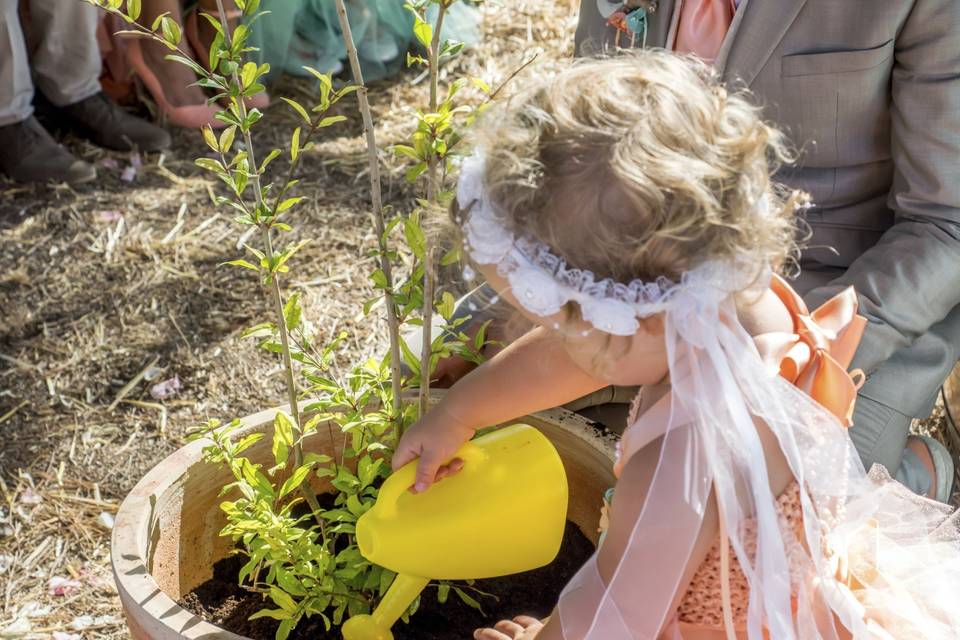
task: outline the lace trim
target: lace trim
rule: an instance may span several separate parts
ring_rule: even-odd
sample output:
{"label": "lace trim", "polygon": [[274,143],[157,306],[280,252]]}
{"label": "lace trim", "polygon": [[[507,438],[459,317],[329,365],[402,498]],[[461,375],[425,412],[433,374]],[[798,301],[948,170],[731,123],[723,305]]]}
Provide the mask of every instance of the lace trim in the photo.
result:
{"label": "lace trim", "polygon": [[684,274],[679,283],[662,276],[651,282],[636,280],[624,284],[609,278],[599,279],[590,271],[569,266],[545,244],[528,237],[516,237],[499,219],[483,185],[484,159],[479,153],[463,161],[458,188],[458,201],[462,210],[470,212],[463,225],[465,248],[474,261],[482,265],[496,265],[498,274],[508,281],[518,302],[531,312],[544,317],[557,313],[567,303],[573,301],[580,305],[583,318],[597,329],[616,335],[633,335],[639,328],[638,320],[664,311],[680,298],[694,301],[690,310],[698,310],[709,304],[716,304],[730,295],[749,286],[752,270],[741,264],[706,262]]}

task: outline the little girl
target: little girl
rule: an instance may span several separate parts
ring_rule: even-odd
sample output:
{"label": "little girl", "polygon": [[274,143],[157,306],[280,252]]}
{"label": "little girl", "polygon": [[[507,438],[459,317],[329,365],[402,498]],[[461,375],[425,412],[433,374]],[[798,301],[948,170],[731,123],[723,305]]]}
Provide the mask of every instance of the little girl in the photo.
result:
{"label": "little girl", "polygon": [[419,456],[417,492],[463,465],[450,457],[476,430],[574,400],[608,385],[643,385],[622,440],[607,534],[597,553],[567,585],[549,622],[520,617],[475,634],[485,640],[729,639],[960,638],[960,558],[956,521],[944,506],[910,494],[878,469],[866,474],[846,433],[861,374],[846,372],[865,325],[851,289],[812,313],[778,274],[793,255],[797,198],[770,183],[771,164],[788,160],[781,134],[763,122],[744,96],[727,94],[706,66],[656,51],[581,63],[498,106],[479,123],[476,154],[463,164],[455,211],[470,259],[502,297],[538,326],[456,384],[439,405],[403,436],[393,461],[395,468]]}

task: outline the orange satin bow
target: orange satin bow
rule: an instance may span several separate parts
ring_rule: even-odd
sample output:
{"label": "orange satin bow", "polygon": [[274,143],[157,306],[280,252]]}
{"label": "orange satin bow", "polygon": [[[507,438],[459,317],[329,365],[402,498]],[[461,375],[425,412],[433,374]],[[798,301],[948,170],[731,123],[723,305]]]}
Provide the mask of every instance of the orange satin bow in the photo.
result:
{"label": "orange satin bow", "polygon": [[794,317],[794,333],[770,333],[755,337],[767,364],[830,411],[847,427],[852,426],[852,416],[857,392],[864,379],[862,371],[846,372],[867,326],[867,319],[857,314],[858,300],[853,287],[847,288],[811,313],[799,295],[780,276],[774,276],[771,287]]}

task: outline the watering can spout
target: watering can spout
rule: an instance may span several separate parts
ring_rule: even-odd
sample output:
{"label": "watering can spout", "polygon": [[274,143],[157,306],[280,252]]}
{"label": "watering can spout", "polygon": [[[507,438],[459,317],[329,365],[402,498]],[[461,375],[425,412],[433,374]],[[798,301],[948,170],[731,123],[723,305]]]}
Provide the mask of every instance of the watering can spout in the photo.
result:
{"label": "watering can spout", "polygon": [[[456,475],[443,480],[419,495],[408,492],[415,480],[416,460],[403,467],[385,481],[374,507],[359,519],[355,528],[358,547],[366,559],[399,574],[373,614],[353,617],[342,626],[344,640],[392,640],[390,629],[431,580],[459,580],[489,578],[530,570],[550,563],[559,551],[566,519],[567,483],[561,459],[548,439],[530,425],[514,425],[490,433],[464,445],[455,457],[465,460],[464,468]],[[524,526],[491,526],[504,522],[525,522]]]}

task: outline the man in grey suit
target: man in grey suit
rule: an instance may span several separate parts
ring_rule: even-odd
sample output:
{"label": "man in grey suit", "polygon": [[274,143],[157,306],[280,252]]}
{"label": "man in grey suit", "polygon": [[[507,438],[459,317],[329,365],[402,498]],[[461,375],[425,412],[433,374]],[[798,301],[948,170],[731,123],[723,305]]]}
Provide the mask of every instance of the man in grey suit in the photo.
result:
{"label": "man in grey suit", "polygon": [[[813,234],[802,260],[803,274],[796,286],[813,308],[850,284],[855,286],[870,323],[853,365],[866,372],[850,434],[867,468],[879,462],[915,491],[947,500],[953,482],[953,463],[943,447],[929,439],[907,438],[912,417],[928,417],[939,388],[960,356],[960,2],[949,0],[739,0],[714,64],[731,86],[747,86],[763,106],[767,118],[789,134],[800,152],[800,161],[777,178],[810,193],[816,206],[805,214]],[[577,56],[608,53],[616,42],[674,49],[681,0],[663,0],[646,18],[646,33],[618,39],[604,14],[618,6],[606,0],[582,0],[576,40]],[[648,0],[630,0],[624,10],[656,5]]]}

